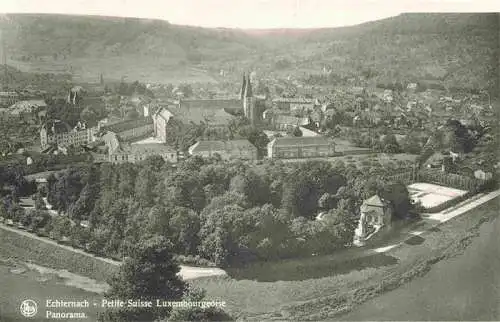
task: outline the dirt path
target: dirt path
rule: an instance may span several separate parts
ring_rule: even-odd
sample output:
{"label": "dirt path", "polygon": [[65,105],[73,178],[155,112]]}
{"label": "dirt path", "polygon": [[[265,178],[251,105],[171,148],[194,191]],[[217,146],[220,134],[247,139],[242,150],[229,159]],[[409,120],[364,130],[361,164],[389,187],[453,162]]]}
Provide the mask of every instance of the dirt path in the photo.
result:
{"label": "dirt path", "polygon": [[[0,224],[0,229],[6,230],[37,240],[41,242],[47,243],[63,248],[67,250],[87,256],[114,265],[120,266],[121,262],[106,258],[96,256],[79,249],[74,248],[70,246],[60,244],[50,239],[38,236],[34,234],[2,224]],[[195,267],[183,265],[180,265],[181,270],[180,270],[179,274],[183,279],[188,280],[194,279],[202,277],[213,276],[222,276],[227,275],[225,271],[219,268],[213,268]]]}

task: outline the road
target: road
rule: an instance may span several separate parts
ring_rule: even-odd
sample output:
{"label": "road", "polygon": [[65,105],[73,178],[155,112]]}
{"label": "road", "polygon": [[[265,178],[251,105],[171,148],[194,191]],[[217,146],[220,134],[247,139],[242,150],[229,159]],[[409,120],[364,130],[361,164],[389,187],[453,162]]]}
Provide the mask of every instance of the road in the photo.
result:
{"label": "road", "polygon": [[340,318],[340,320],[355,321],[420,320],[433,320],[437,321],[452,320],[470,321],[475,320],[500,320],[500,219],[496,218],[494,222],[483,224],[479,235],[462,255],[437,263],[425,277],[416,279],[404,286],[366,302],[354,311]]}
{"label": "road", "polygon": [[[113,265],[120,265],[120,262],[108,258],[98,257],[79,249],[77,249],[67,245],[61,245],[54,241],[47,238],[38,236],[34,234],[2,224],[0,224],[0,234],[2,229],[14,232],[21,235],[34,239],[38,240],[38,241],[51,244],[57,247],[63,248],[73,252],[77,253],[103,261]],[[219,268],[215,267],[197,267],[182,265],[180,265],[180,270],[179,274],[184,280],[188,280],[193,279],[210,276],[220,276],[227,275],[225,271]]]}

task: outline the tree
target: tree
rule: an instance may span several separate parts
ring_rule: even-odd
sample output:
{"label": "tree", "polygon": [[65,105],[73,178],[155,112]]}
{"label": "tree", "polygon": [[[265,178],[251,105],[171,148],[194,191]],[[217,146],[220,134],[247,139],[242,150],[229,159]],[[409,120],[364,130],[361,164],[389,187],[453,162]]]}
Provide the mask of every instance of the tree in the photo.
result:
{"label": "tree", "polygon": [[303,216],[309,218],[314,216],[317,210],[320,191],[312,178],[306,173],[299,172],[295,175],[289,177],[284,185],[283,195],[281,204],[284,211],[293,218],[300,216]]}
{"label": "tree", "polygon": [[46,207],[45,201],[44,201],[42,196],[41,193],[37,193],[35,197],[35,209],[40,210],[44,210],[48,209]]}
{"label": "tree", "polygon": [[[177,263],[173,260],[171,250],[171,244],[163,237],[155,235],[139,243],[132,248],[130,255],[121,266],[117,274],[113,276],[109,282],[110,286],[110,290],[106,293],[106,298],[124,300],[133,299],[156,302],[157,299],[168,301],[180,301],[186,289],[186,284],[182,281],[178,275],[180,268]],[[111,320],[120,321],[150,321],[167,317],[170,315],[171,308],[167,307],[155,307],[151,308],[131,308],[115,311],[111,311],[104,316],[99,317],[101,321]]]}
{"label": "tree", "polygon": [[382,148],[383,152],[388,153],[399,153],[401,150],[396,138],[395,135],[391,134],[386,134],[388,135],[385,135],[382,141]]}
{"label": "tree", "polygon": [[88,124],[92,124],[96,123],[98,117],[96,112],[89,107],[87,106],[85,109],[84,108],[80,114],[81,121],[82,120]]}
{"label": "tree", "polygon": [[252,171],[247,171],[243,174],[240,174],[232,178],[230,184],[230,191],[243,194],[246,196],[251,205],[261,205],[269,202],[269,193],[270,195],[269,186],[262,179],[261,177]]}
{"label": "tree", "polygon": [[[185,308],[179,307],[173,309],[168,319],[159,322],[176,321],[182,322],[187,321],[191,322],[202,321],[233,321],[232,317],[219,308],[215,307],[211,307],[205,308],[197,307]],[[205,291],[191,286],[183,297],[183,301],[194,302],[201,302],[205,297]]]}
{"label": "tree", "polygon": [[301,130],[298,126],[297,126],[292,129],[290,127],[287,131],[287,134],[290,136],[298,137],[302,137],[303,134]]}
{"label": "tree", "polygon": [[177,207],[172,210],[173,215],[170,219],[169,225],[171,232],[170,238],[173,242],[178,253],[195,255],[197,248],[199,244],[198,233],[200,229],[200,218],[195,212],[187,208]]}
{"label": "tree", "polygon": [[410,197],[409,192],[405,185],[400,183],[393,183],[385,186],[381,192],[382,197],[390,202],[393,209],[395,218],[402,219],[409,218],[411,214],[412,206],[410,201]]}
{"label": "tree", "polygon": [[183,94],[183,96],[187,98],[192,96],[193,94],[193,90],[190,84],[181,84],[180,86],[179,84],[179,89]]}
{"label": "tree", "polygon": [[37,210],[36,209],[32,215],[31,225],[30,228],[35,231],[39,231],[38,230],[46,227],[50,223],[51,219],[51,217],[47,211]]}

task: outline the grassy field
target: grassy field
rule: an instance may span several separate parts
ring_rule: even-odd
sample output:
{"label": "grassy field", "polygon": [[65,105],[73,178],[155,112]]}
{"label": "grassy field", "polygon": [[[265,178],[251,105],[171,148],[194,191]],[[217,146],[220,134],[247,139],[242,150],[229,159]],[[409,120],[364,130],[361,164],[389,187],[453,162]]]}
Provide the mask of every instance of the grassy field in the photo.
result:
{"label": "grassy field", "polygon": [[[387,252],[384,258],[371,259],[373,265],[361,265],[362,269],[347,272],[336,264],[330,270],[330,275],[321,277],[315,276],[311,279],[304,279],[288,280],[284,277],[277,281],[267,282],[259,282],[255,276],[242,276],[247,279],[229,278],[210,278],[191,281],[195,285],[207,289],[207,297],[226,301],[228,311],[236,316],[251,320],[276,319],[318,320],[320,319],[337,318],[360,304],[382,293],[398,287],[415,277],[423,275],[436,263],[443,259],[453,256],[463,251],[477,233],[478,227],[486,221],[498,215],[498,197],[471,211],[448,222],[420,236],[419,241]],[[309,258],[301,265],[295,265],[298,271],[309,263]],[[269,266],[266,271],[273,273],[273,269]],[[322,267],[323,272],[329,267]],[[259,280],[266,280],[265,276]],[[351,267],[352,263],[346,263]]]}
{"label": "grassy field", "polygon": [[138,57],[135,59],[131,57],[118,57],[108,57],[104,59],[96,58],[85,58],[73,59],[65,61],[51,61],[53,60],[31,62],[9,61],[8,64],[22,71],[28,72],[45,73],[69,73],[73,75],[73,82],[98,82],[100,73],[102,73],[105,81],[120,81],[124,76],[126,81],[135,81],[157,83],[168,83],[177,84],[185,82],[215,82],[215,80],[207,73],[202,70],[186,66],[180,66],[177,62],[144,60],[144,57]]}

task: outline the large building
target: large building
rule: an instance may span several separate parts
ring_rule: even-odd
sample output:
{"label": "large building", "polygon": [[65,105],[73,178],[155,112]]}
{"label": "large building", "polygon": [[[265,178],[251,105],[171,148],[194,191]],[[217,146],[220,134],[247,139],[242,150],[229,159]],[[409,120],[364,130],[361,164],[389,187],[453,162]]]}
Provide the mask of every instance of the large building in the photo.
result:
{"label": "large building", "polygon": [[54,145],[61,147],[84,145],[89,143],[95,141],[95,136],[97,132],[97,128],[81,129],[77,128],[73,129],[65,122],[58,120],[52,120],[42,125],[40,132],[40,141],[42,150]]}
{"label": "large building", "polygon": [[227,112],[223,109],[186,108],[181,108],[173,106],[168,107],[162,107],[153,115],[154,132],[154,136],[166,143],[169,126],[176,126],[180,124],[186,125],[193,124],[199,125],[203,124],[214,130],[226,130],[230,123],[235,117]]}
{"label": "large building", "polygon": [[266,121],[269,126],[273,129],[283,131],[289,130],[288,129],[302,126],[306,126],[310,124],[310,120],[308,116],[301,117],[290,115],[273,113],[273,110],[268,110],[265,116]]}
{"label": "large building", "polygon": [[125,121],[108,125],[100,126],[100,131],[104,133],[108,132],[112,132],[117,134],[123,141],[133,141],[142,139],[151,136],[154,132],[154,124],[151,118],[140,118],[140,119]]}
{"label": "large building", "polygon": [[244,75],[240,94],[240,98],[216,99],[182,99],[176,104],[171,104],[156,109],[156,111],[153,115],[154,127],[155,136],[166,142],[167,128],[171,121],[177,121],[183,125],[194,124],[198,125],[203,124],[212,129],[219,130],[223,130],[227,128],[231,121],[235,119],[237,114],[243,114],[249,119],[252,124],[258,123],[258,113],[256,110],[256,99],[253,95],[251,82],[249,77]]}
{"label": "large building", "polygon": [[108,159],[107,161],[115,164],[126,163],[134,163],[143,161],[152,156],[158,156],[162,157],[165,161],[173,163],[177,163],[177,151],[174,149],[166,145],[158,143],[153,143],[149,144],[121,144],[116,148],[114,150],[110,150],[108,154]]}
{"label": "large building", "polygon": [[276,138],[269,142],[267,147],[268,153],[268,158],[287,159],[308,158],[327,157],[335,155],[334,143],[322,136],[315,136],[313,137],[282,137]]}
{"label": "large building", "polygon": [[229,141],[200,141],[196,143],[188,149],[189,154],[194,156],[209,157],[215,156],[217,153],[223,160],[236,159],[256,160],[258,157],[258,152],[256,147],[247,140],[231,140]]}

